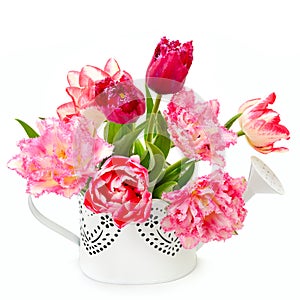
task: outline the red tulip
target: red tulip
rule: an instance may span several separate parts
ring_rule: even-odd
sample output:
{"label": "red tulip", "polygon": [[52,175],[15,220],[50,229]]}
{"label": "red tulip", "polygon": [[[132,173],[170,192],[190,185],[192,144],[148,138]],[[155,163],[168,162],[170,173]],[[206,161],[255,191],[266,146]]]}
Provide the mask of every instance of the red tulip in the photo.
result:
{"label": "red tulip", "polygon": [[101,81],[97,82],[95,87],[96,97],[95,99],[101,110],[109,121],[114,122],[120,124],[125,124],[135,122],[141,115],[145,113],[145,98],[143,94],[133,83],[133,81],[126,78],[122,80],[122,78],[118,81],[107,78]]}
{"label": "red tulip", "polygon": [[241,128],[247,139],[250,145],[256,150],[261,153],[266,154],[272,152],[278,152],[288,150],[287,148],[283,147],[279,147],[275,148],[274,143],[282,139],[288,140],[290,138],[290,134],[287,128],[283,125],[279,124],[280,120],[279,114],[273,110],[267,108],[269,104],[274,104],[276,97],[275,93],[271,93],[266,99],[253,99],[245,102],[239,109],[239,112],[243,114],[239,119],[240,124]]}
{"label": "red tulip", "polygon": [[148,67],[146,74],[146,81],[148,86],[158,94],[173,94],[181,90],[183,86],[190,67],[192,63],[193,57],[193,50],[192,41],[181,44],[178,40],[174,41],[170,41],[165,37],[163,37],[160,42],[157,46],[151,61]]}

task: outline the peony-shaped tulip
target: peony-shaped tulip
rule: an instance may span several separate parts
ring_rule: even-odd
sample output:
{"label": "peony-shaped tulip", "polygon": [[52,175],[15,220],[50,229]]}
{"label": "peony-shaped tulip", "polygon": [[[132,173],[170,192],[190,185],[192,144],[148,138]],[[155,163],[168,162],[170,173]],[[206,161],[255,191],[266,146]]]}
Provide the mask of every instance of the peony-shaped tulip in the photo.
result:
{"label": "peony-shaped tulip", "polygon": [[111,213],[113,219],[117,227],[121,228],[131,222],[144,222],[149,218],[152,204],[152,198],[151,194],[148,190],[148,173],[147,169],[140,165],[138,156],[127,157],[119,156],[112,156],[105,162],[97,174],[93,178],[85,195],[84,204],[87,208],[96,213]]}
{"label": "peony-shaped tulip", "polygon": [[218,241],[230,238],[238,229],[242,228],[246,213],[245,204],[242,196],[245,190],[246,182],[245,178],[233,178],[219,169],[207,176],[203,176],[190,183],[182,189],[163,194],[162,199],[171,203],[168,207],[167,215],[162,221],[161,226],[166,231],[175,231],[176,236],[178,236],[184,248],[190,249],[195,247],[200,242],[205,243],[214,240]]}
{"label": "peony-shaped tulip", "polygon": [[266,154],[272,152],[280,152],[288,150],[287,148],[283,147],[274,147],[274,143],[282,139],[288,140],[290,138],[290,134],[287,128],[280,124],[280,118],[279,114],[275,111],[268,108],[268,104],[274,104],[276,97],[275,93],[271,93],[266,99],[259,98],[246,101],[239,109],[239,112],[243,114],[240,116],[239,121],[241,127],[242,133],[244,133],[250,145],[256,150],[261,153]]}
{"label": "peony-shaped tulip", "polygon": [[165,37],[163,37],[157,46],[146,72],[146,82],[148,86],[158,94],[174,94],[182,89],[187,75],[193,60],[193,50],[192,41],[181,44],[178,40],[172,41],[169,40]]}
{"label": "peony-shaped tulip", "polygon": [[220,125],[218,120],[219,108],[219,102],[216,100],[204,101],[200,99],[196,99],[196,96],[192,90],[181,89],[181,91],[172,96],[171,101],[168,103],[167,110],[163,112],[167,122],[169,132],[173,142],[183,153],[187,157],[192,159],[209,161],[212,164],[224,166],[225,162],[223,158],[222,151],[231,145],[236,143],[237,135],[233,132]]}
{"label": "peony-shaped tulip", "polygon": [[12,158],[8,163],[8,167],[16,172],[27,180],[27,192],[36,196],[40,196],[45,192],[50,193],[54,193],[69,197],[80,192],[89,178],[93,176],[97,171],[96,166],[105,158],[111,155],[114,147],[97,136],[92,136],[90,132],[90,123],[84,118],[74,117],[67,123],[58,119],[52,118],[39,121],[38,125],[40,136],[36,138],[24,139],[18,143],[21,153]]}

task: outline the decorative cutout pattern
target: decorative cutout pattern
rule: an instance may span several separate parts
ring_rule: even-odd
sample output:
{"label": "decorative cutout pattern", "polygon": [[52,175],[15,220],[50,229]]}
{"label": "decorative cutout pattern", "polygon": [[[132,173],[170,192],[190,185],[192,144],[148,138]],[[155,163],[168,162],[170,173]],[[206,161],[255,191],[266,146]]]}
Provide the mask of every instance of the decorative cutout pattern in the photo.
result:
{"label": "decorative cutout pattern", "polygon": [[[80,212],[80,236],[81,242],[87,252],[91,255],[99,255],[113,244],[122,232],[114,223],[112,217],[108,214],[96,214],[87,209],[83,204],[82,198],[79,202]],[[165,214],[165,208],[166,204],[162,201],[158,200],[154,200],[153,202],[151,214],[149,218],[145,223],[136,223],[137,233],[137,238],[139,236],[150,246],[161,253],[170,256],[174,256],[179,252],[182,247],[178,238],[173,232],[166,232],[161,228],[160,223]]]}
{"label": "decorative cutout pattern", "polygon": [[151,215],[147,221],[143,223],[136,223],[137,230],[141,237],[151,246],[158,251],[166,255],[175,256],[180,250],[182,246],[181,245],[179,239],[175,236],[174,232],[166,232],[161,228],[160,223],[162,219],[165,215],[165,205],[160,201],[153,202]]}
{"label": "decorative cutout pattern", "polygon": [[81,242],[86,250],[90,255],[95,255],[100,253],[108,248],[118,237],[121,231],[121,230],[116,227],[110,215],[106,214],[96,214],[87,209],[82,203],[81,199],[79,202],[80,208],[80,234]]}

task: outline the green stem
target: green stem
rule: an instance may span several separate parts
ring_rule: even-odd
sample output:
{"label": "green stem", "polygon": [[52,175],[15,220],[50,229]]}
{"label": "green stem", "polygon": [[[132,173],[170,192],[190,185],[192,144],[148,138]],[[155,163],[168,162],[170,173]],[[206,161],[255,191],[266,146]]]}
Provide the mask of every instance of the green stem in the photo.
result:
{"label": "green stem", "polygon": [[162,96],[161,94],[157,94],[155,102],[152,110],[151,113],[149,121],[147,140],[148,142],[152,143],[154,127],[154,122],[158,111]]}
{"label": "green stem", "polygon": [[162,96],[161,94],[157,94],[153,109],[152,108],[152,113],[155,114],[159,111],[158,110],[161,100]]}
{"label": "green stem", "polygon": [[237,132],[237,136],[239,137],[245,135],[245,133],[241,130]]}
{"label": "green stem", "polygon": [[225,128],[230,129],[233,124],[242,114],[243,113],[239,113],[237,114],[227,121],[224,126]]}

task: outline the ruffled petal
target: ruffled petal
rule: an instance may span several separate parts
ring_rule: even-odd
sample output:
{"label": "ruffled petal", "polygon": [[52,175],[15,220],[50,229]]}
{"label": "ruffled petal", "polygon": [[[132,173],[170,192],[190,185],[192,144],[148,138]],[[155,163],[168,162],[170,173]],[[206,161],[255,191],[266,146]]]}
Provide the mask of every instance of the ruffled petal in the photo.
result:
{"label": "ruffled petal", "polygon": [[237,135],[233,132],[220,125],[218,120],[219,106],[219,102],[216,100],[204,101],[196,99],[194,92],[191,90],[182,89],[181,91],[173,95],[173,96],[167,107],[167,111],[163,111],[166,118],[168,129],[174,143],[183,153],[186,157],[198,160],[205,160],[215,165],[224,166],[225,164],[222,151],[226,148],[236,143]]}
{"label": "ruffled petal", "polygon": [[[27,180],[27,192],[39,196],[46,192],[50,193],[54,193],[68,197],[79,193],[86,183],[89,177],[92,177],[98,171],[96,167],[101,161],[112,153],[113,146],[108,144],[102,139],[96,135],[92,136],[89,130],[89,120],[73,116],[66,122],[53,118],[45,119],[39,121],[40,136],[33,139],[24,139],[19,142],[20,153],[9,162],[9,167],[17,172]],[[61,107],[61,114],[68,116],[68,113],[73,113],[71,104],[67,103]]]}
{"label": "ruffled petal", "polygon": [[245,203],[242,197],[246,187],[246,182],[245,178],[231,178],[228,173],[224,173],[219,169],[208,175],[197,178],[181,189],[173,192],[163,193],[162,199],[170,202],[167,211],[167,216],[162,220],[161,225],[165,231],[175,231],[175,235],[179,238],[184,248],[189,249],[193,248],[200,242],[204,243],[215,240],[224,240],[229,238],[233,235],[234,231],[242,228],[246,214]]}

